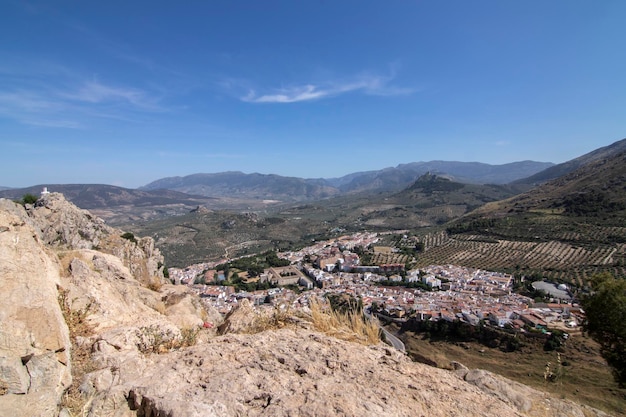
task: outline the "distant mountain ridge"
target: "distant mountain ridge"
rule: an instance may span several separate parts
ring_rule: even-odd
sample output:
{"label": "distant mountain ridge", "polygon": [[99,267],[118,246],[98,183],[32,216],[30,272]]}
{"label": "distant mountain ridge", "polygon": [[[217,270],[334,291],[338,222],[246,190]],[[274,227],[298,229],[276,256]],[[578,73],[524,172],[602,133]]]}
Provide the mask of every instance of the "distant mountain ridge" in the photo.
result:
{"label": "distant mountain ridge", "polygon": [[437,161],[413,162],[379,170],[353,173],[339,178],[327,179],[330,184],[346,192],[363,190],[365,188],[373,188],[370,184],[383,183],[390,187],[401,189],[408,186],[423,174],[428,173],[450,176],[457,182],[480,184],[507,184],[523,177],[529,172],[539,172],[555,165],[549,162],[523,161],[499,165],[493,165],[477,162]]}
{"label": "distant mountain ridge", "polygon": [[626,147],[622,151],[622,146],[626,145],[626,141],[620,141],[620,146],[616,146],[610,149],[602,148],[593,156],[603,155],[592,159],[575,170],[551,180],[545,182],[529,191],[496,203],[482,207],[476,211],[477,215],[499,216],[510,215],[514,213],[553,209],[571,216],[580,215],[598,217],[616,217],[616,213],[621,214],[615,219],[621,224],[621,216],[626,210]]}
{"label": "distant mountain ridge", "polygon": [[[209,199],[205,196],[196,196],[169,190],[147,191],[130,189],[104,184],[47,184],[45,186],[51,191],[62,193],[69,201],[83,209],[91,209],[126,205],[145,206],[150,206],[172,204],[184,204],[192,206],[202,204]],[[31,187],[16,189],[9,189],[0,191],[0,198],[19,199],[25,194],[39,195],[44,185],[36,185]]]}
{"label": "distant mountain ridge", "polygon": [[294,177],[287,177],[271,174],[261,174],[257,173],[247,174],[237,171],[230,171],[219,173],[203,173],[193,174],[182,177],[169,177],[157,180],[139,188],[140,190],[151,191],[162,189],[174,190],[186,193],[206,196],[219,197],[260,198],[299,201],[305,201],[330,197],[337,195],[339,191],[328,185],[321,179],[305,179]]}
{"label": "distant mountain ridge", "polygon": [[568,174],[585,165],[598,160],[604,159],[621,152],[626,151],[626,138],[607,146],[602,147],[574,159],[550,167],[526,178],[519,179],[513,182],[517,184],[540,184]]}
{"label": "distant mountain ridge", "polygon": [[[313,201],[347,194],[377,192],[398,192],[409,186],[426,172],[448,177],[457,182],[472,184],[503,184],[535,174],[555,164],[543,162],[525,161],[499,165],[491,165],[477,162],[431,161],[409,163],[374,171],[356,172],[341,177],[309,179],[257,173],[248,174],[238,171],[230,171],[218,173],[200,173],[183,176],[161,178],[137,189],[131,189],[104,184],[44,184],[53,191],[61,192],[71,201],[82,208],[89,209],[127,205],[145,206],[152,205],[181,204],[190,205],[203,204],[207,198],[231,198],[245,200],[293,202]],[[23,188],[0,187],[0,197],[18,199],[27,193],[39,195],[44,185],[36,185]]]}
{"label": "distant mountain ridge", "polygon": [[363,192],[386,192],[399,191],[410,185],[422,175],[429,172],[449,176],[459,182],[481,184],[503,184],[532,175],[554,165],[546,162],[524,161],[500,165],[493,165],[475,162],[431,161],[405,164],[374,171],[352,173],[342,177],[325,179],[307,179],[255,173],[247,174],[241,172],[205,173],[194,174],[182,177],[169,177],[157,180],[138,189],[143,190],[169,189],[187,193],[216,197],[231,197],[276,199],[288,201],[307,201],[347,194]]}

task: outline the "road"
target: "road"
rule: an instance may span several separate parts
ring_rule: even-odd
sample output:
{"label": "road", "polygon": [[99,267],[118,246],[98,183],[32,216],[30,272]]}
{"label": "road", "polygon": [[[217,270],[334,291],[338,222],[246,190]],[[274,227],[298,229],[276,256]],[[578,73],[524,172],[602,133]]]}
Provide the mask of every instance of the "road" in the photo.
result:
{"label": "road", "polygon": [[[385,336],[385,341],[390,345],[401,352],[406,353],[406,351],[404,343],[394,335],[382,326],[379,326]],[[371,313],[368,307],[363,310],[366,317],[371,318]]]}
{"label": "road", "polygon": [[381,330],[382,330],[388,344],[389,344],[396,349],[404,353],[406,352],[405,346],[403,342],[390,332],[388,330],[381,326]]}

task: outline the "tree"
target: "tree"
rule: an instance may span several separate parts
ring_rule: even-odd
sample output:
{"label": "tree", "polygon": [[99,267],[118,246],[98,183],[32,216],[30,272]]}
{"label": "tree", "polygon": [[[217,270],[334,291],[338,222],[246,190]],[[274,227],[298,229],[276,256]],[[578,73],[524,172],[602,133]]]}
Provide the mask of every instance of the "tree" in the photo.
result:
{"label": "tree", "polygon": [[601,345],[601,354],[612,368],[615,379],[621,387],[626,387],[626,279],[615,278],[610,274],[604,273],[594,276],[591,281],[592,292],[581,299],[586,315],[584,326],[585,331]]}

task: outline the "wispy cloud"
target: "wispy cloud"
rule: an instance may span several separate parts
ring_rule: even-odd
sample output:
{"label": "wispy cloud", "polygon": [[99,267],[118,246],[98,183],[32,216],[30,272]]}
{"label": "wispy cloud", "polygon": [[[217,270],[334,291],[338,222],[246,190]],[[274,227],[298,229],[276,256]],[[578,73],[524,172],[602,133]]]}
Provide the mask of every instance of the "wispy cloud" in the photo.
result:
{"label": "wispy cloud", "polygon": [[416,91],[414,89],[406,88],[401,88],[390,85],[394,76],[376,76],[369,75],[365,76],[359,76],[352,80],[341,82],[334,81],[315,84],[311,83],[280,88],[259,95],[255,90],[249,90],[248,94],[240,98],[243,101],[253,103],[292,103],[306,101],[317,100],[331,97],[353,92],[361,92],[368,95],[389,96],[407,95]]}
{"label": "wispy cloud", "polygon": [[79,101],[96,104],[111,102],[122,102],[139,108],[153,110],[160,110],[157,99],[149,96],[146,92],[135,88],[127,88],[108,86],[96,81],[91,81],[83,84],[74,92],[65,93],[61,96],[71,100]]}
{"label": "wispy cloud", "polygon": [[75,81],[76,75],[71,71],[59,71],[57,67],[46,73],[40,71],[36,73],[26,71],[22,73],[12,72],[8,67],[0,68],[0,117],[11,119],[25,125],[74,129],[86,127],[95,119],[105,119],[130,120],[166,110],[160,103],[160,98],[151,92],[137,88],[104,83],[96,80]]}

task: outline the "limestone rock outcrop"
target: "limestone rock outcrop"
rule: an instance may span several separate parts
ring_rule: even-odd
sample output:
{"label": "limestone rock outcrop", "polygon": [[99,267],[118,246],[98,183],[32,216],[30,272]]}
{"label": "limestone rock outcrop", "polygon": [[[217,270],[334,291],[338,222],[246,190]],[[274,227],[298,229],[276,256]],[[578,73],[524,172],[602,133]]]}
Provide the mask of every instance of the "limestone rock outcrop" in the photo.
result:
{"label": "limestone rock outcrop", "polygon": [[[34,205],[25,207],[0,198],[0,284],[5,300],[0,306],[0,416],[57,416],[65,412],[61,399],[72,382],[80,387],[83,397],[88,398],[112,383],[110,367],[112,353],[124,353],[114,358],[129,364],[130,374],[140,372],[145,352],[156,351],[162,347],[179,347],[189,342],[183,339],[191,335],[195,338],[207,337],[209,331],[196,335],[206,319],[210,317],[214,320],[220,314],[204,307],[197,296],[186,289],[165,284],[161,271],[163,259],[151,238],[131,240],[122,238],[122,232],[107,226],[100,220],[70,204],[59,194],[48,194]],[[89,335],[74,335],[74,343],[69,339],[76,320],[91,329]],[[81,353],[81,369],[80,380],[72,381],[71,368]]]}
{"label": "limestone rock outcrop", "polygon": [[58,416],[57,406],[63,393],[71,382],[69,332],[57,299],[57,286],[61,285],[59,266],[54,255],[43,246],[36,231],[20,217],[12,213],[0,210],[0,286],[3,298],[0,314],[0,391],[0,415],[5,416]]}
{"label": "limestone rock outcrop", "polygon": [[[11,209],[18,215],[21,215],[37,232],[42,242],[57,249],[72,250],[95,249],[101,252],[109,253],[119,258],[137,280],[147,285],[151,284],[157,286],[165,282],[163,275],[163,257],[151,238],[127,239],[122,238],[122,231],[106,225],[104,221],[85,210],[80,209],[66,200],[61,193],[51,193],[42,196],[34,205],[26,205],[26,210],[16,210],[15,206]],[[2,207],[6,207],[12,202],[5,202]]]}

